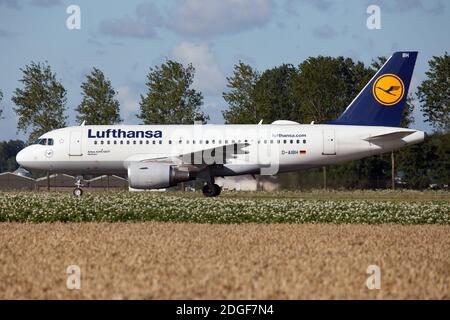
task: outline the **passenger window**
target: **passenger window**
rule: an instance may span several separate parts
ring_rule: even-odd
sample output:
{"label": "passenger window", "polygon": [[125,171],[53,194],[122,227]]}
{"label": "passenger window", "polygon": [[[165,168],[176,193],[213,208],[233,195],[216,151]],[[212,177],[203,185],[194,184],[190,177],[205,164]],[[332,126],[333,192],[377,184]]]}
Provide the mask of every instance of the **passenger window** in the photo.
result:
{"label": "passenger window", "polygon": [[167,142],[170,144],[172,144],[172,141],[170,140]]}
{"label": "passenger window", "polygon": [[47,144],[51,146],[54,144],[54,140],[50,138],[49,140],[48,138]]}
{"label": "passenger window", "polygon": [[290,144],[293,144],[293,140],[290,140]]}
{"label": "passenger window", "polygon": [[101,139],[100,144],[102,144],[103,146],[104,142],[103,139],[102,141]]}
{"label": "passenger window", "polygon": [[133,140],[133,144],[135,145],[136,144],[136,140]]}
{"label": "passenger window", "polygon": [[110,143],[109,139],[107,142],[108,146]]}
{"label": "passenger window", "polygon": [[286,144],[288,142],[285,140],[283,140],[283,143]]}
{"label": "passenger window", "polygon": [[280,144],[280,140],[277,140],[277,144]]}
{"label": "passenger window", "polygon": [[209,144],[209,141],[207,140],[206,139],[205,144]]}
{"label": "passenger window", "polygon": [[121,139],[120,144],[123,145],[123,140],[122,141]]}
{"label": "passenger window", "polygon": [[126,144],[129,145],[130,143],[129,139],[128,141],[127,139]]}
{"label": "passenger window", "polygon": [[299,144],[300,142],[300,140],[297,140],[296,143]]}
{"label": "passenger window", "polygon": [[95,139],[94,144],[97,145],[97,141]]}
{"label": "passenger window", "polygon": [[303,140],[303,143],[306,144],[306,140]]}
{"label": "passenger window", "polygon": [[162,144],[162,140],[159,140],[159,144]]}

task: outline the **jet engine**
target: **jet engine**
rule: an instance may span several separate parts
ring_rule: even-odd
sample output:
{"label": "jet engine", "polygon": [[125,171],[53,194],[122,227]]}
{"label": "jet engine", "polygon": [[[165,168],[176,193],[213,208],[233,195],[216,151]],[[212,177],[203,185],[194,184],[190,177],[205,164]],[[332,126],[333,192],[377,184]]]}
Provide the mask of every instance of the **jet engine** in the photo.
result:
{"label": "jet engine", "polygon": [[184,171],[171,164],[161,163],[135,162],[137,163],[131,163],[128,167],[128,173],[129,187],[137,189],[155,189],[173,186],[180,182],[191,180],[193,179],[188,171]]}

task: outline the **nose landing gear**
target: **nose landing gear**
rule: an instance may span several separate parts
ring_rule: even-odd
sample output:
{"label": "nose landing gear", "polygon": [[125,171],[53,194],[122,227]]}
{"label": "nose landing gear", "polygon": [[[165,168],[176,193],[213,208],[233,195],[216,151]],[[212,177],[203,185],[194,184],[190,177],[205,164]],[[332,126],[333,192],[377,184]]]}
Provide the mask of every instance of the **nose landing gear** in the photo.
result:
{"label": "nose landing gear", "polygon": [[83,193],[83,190],[81,188],[77,187],[73,190],[73,195],[77,197],[81,197]]}
{"label": "nose landing gear", "polygon": [[82,183],[81,184],[82,178],[83,177],[77,177],[76,179],[75,186],[76,186],[74,190],[73,191],[73,195],[77,197],[81,197],[83,193],[83,190],[81,189]]}

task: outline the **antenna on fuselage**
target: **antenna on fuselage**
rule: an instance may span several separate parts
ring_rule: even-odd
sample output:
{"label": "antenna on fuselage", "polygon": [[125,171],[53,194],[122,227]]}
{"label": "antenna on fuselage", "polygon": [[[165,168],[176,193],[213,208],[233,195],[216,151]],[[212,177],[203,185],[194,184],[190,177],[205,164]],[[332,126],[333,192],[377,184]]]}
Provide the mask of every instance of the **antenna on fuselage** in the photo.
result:
{"label": "antenna on fuselage", "polygon": [[259,125],[261,125],[263,123],[263,119],[261,119],[258,124]]}
{"label": "antenna on fuselage", "polygon": [[85,126],[86,121],[85,120],[79,125],[81,126]]}

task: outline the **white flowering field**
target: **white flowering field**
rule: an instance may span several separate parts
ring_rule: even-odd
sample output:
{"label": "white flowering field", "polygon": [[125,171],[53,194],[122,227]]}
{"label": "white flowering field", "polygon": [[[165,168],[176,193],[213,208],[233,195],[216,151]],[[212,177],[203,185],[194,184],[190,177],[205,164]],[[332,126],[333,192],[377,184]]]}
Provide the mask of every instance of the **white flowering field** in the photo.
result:
{"label": "white flowering field", "polygon": [[301,195],[294,197],[283,197],[282,193],[277,193],[275,197],[241,197],[230,194],[216,198],[205,198],[189,194],[184,195],[180,193],[122,192],[87,193],[80,200],[68,193],[54,193],[9,192],[0,194],[0,222],[101,222],[130,221],[158,221],[208,223],[352,223],[379,224],[384,223],[407,224],[450,224],[450,201],[443,199],[414,201],[414,199],[393,199],[389,200],[379,199],[329,199],[323,198],[315,199],[310,196],[302,199]]}

